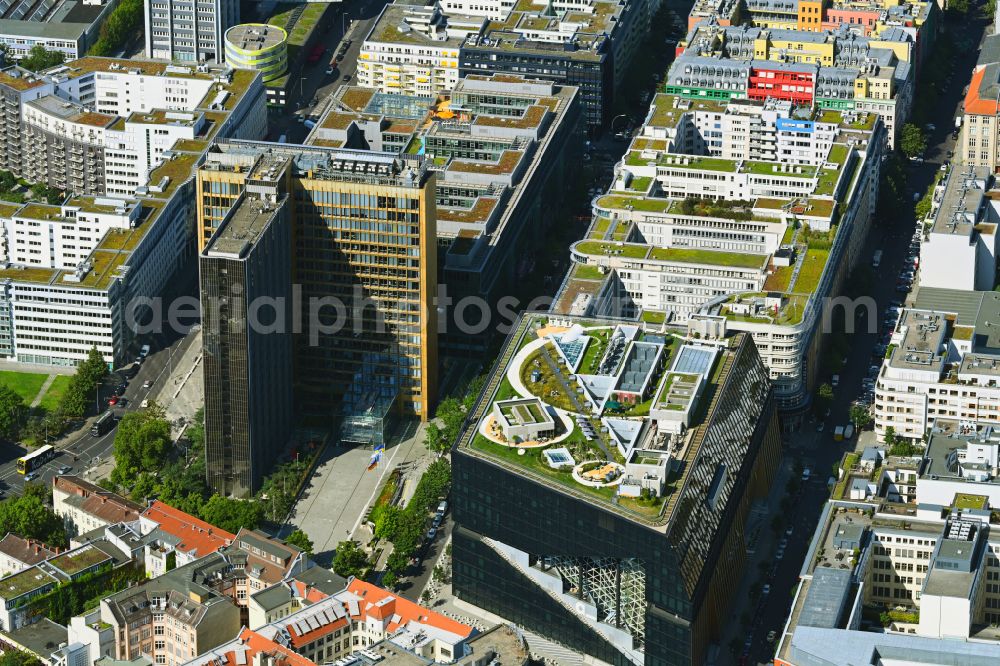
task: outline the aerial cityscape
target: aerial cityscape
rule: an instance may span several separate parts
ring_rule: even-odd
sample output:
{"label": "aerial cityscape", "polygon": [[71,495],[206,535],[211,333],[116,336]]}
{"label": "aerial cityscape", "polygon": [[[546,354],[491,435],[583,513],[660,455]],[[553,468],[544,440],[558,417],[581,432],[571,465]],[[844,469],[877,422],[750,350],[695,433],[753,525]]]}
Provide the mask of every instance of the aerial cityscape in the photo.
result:
{"label": "aerial cityscape", "polygon": [[0,666],[990,666],[1000,663],[1000,14],[991,0],[0,0]]}

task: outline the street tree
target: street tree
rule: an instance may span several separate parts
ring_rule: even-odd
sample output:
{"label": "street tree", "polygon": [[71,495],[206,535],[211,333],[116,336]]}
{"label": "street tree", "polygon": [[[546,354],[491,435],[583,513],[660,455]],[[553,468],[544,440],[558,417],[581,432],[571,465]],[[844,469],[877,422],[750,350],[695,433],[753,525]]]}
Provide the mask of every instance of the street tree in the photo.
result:
{"label": "street tree", "polygon": [[311,539],[307,536],[305,532],[300,529],[296,529],[285,538],[286,543],[295,546],[299,548],[308,555],[312,555],[313,551],[314,545]]}
{"label": "street tree", "polygon": [[27,408],[22,397],[5,385],[0,384],[0,436],[10,440],[17,439],[22,424],[27,414]]}
{"label": "street tree", "polygon": [[114,442],[114,453],[116,465],[111,476],[112,481],[123,487],[131,485],[131,481],[144,472],[157,474],[167,462],[171,446],[170,425],[165,418],[163,409],[154,402],[147,409],[127,413],[119,422]]}
{"label": "street tree", "polygon": [[853,404],[850,410],[850,419],[857,429],[862,429],[868,425],[871,421],[871,415],[869,410],[865,405],[859,404]]}
{"label": "street tree", "polygon": [[900,149],[907,158],[911,158],[919,156],[923,154],[927,147],[927,141],[924,133],[922,129],[913,123],[906,123],[902,129],[900,139]]}
{"label": "street tree", "polygon": [[368,565],[368,558],[357,542],[348,540],[339,543],[335,551],[332,568],[337,575],[344,577],[359,576]]}

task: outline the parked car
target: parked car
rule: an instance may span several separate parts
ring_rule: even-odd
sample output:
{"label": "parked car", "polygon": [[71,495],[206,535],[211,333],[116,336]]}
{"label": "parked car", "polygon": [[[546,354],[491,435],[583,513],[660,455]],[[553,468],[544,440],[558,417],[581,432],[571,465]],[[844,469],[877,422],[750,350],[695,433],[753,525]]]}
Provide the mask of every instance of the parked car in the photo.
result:
{"label": "parked car", "polygon": [[148,399],[144,399],[141,403],[140,407],[144,409],[149,406],[150,402]]}
{"label": "parked car", "polygon": [[150,345],[145,344],[141,346],[139,354],[142,359],[148,356],[151,350]]}
{"label": "parked car", "polygon": [[118,396],[111,396],[111,397],[108,401],[109,406],[113,406],[117,405],[118,401]]}
{"label": "parked car", "polygon": [[58,473],[61,475],[65,475],[66,474],[72,470],[72,467],[68,465],[63,465],[58,469]]}
{"label": "parked car", "polygon": [[151,388],[152,384],[153,384],[152,380],[148,379],[143,382],[142,388],[147,389]]}

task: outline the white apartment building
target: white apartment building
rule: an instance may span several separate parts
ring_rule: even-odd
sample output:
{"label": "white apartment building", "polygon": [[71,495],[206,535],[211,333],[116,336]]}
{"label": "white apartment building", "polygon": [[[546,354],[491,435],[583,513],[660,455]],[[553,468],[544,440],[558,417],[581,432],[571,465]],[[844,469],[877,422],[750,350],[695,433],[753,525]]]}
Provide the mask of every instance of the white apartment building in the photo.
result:
{"label": "white apartment building", "polygon": [[150,172],[163,161],[165,153],[173,148],[177,141],[195,141],[198,136],[204,133],[206,121],[204,112],[173,111],[157,109],[149,112],[135,112],[107,129],[105,133],[105,191],[110,195],[131,196],[147,183]]}
{"label": "white apartment building", "polygon": [[[836,663],[885,663],[889,661],[932,663],[994,663],[1000,659],[1000,638],[995,627],[1000,619],[1000,539],[991,528],[988,512],[954,509],[949,513],[941,506],[924,506],[904,516],[877,504],[832,501],[827,504],[809,548],[789,619],[778,640],[775,663],[790,666],[830,663],[830,655],[837,655]],[[887,627],[868,628],[862,618],[887,610],[895,611]]]}
{"label": "white apartment building", "polygon": [[240,5],[238,0],[145,0],[145,53],[147,57],[191,63],[200,62],[224,62],[224,32],[240,22]]}
{"label": "white apartment building", "polygon": [[594,200],[594,222],[586,239],[571,246],[573,260],[586,268],[571,274],[557,297],[557,308],[566,293],[573,293],[578,314],[598,313],[637,316],[649,323],[684,322],[701,334],[721,334],[728,328],[751,333],[775,383],[779,405],[787,409],[802,407],[816,379],[806,369],[816,367],[820,336],[815,334],[827,296],[834,295],[851,266],[858,265],[877,197],[879,164],[884,141],[882,126],[875,117],[828,113],[796,117],[788,103],[693,101],[662,94],[655,99],[644,127],[619,165],[612,191]]}
{"label": "white apartment building", "polygon": [[361,86],[374,88],[384,93],[415,95],[434,95],[439,92],[452,90],[459,80],[459,52],[462,44],[468,35],[478,32],[484,24],[483,17],[460,14],[445,14],[436,3],[426,6],[399,4],[387,4],[365,38],[359,53],[357,75]]}
{"label": "white apartment building", "polygon": [[1000,295],[993,292],[968,292],[921,287],[915,308],[903,311],[875,386],[875,431],[879,440],[883,439],[887,428],[892,427],[897,435],[919,441],[937,418],[988,424],[1000,424],[1000,347],[996,333],[1000,315]]}
{"label": "white apartment building", "polygon": [[[81,262],[71,269],[18,264],[0,270],[0,356],[12,361],[36,364],[72,366],[85,359],[91,347],[96,346],[109,364],[116,366],[127,362],[134,335],[130,323],[143,314],[132,307],[161,294],[178,269],[193,252],[194,195],[191,174],[198,157],[181,154],[159,168],[183,173],[132,205],[139,211],[133,225],[126,229],[111,227]],[[61,226],[59,230],[63,240],[62,245],[53,245],[50,260],[69,262],[71,227]],[[21,225],[42,221],[32,212],[25,220],[12,222],[14,230],[35,228]],[[95,199],[87,199],[87,205],[98,205]],[[94,237],[88,223],[88,239]]]}
{"label": "white apartment building", "polygon": [[922,239],[919,286],[963,290],[991,291],[995,282],[998,251],[997,225],[1000,221],[1000,203],[986,195],[996,184],[990,167],[973,167],[956,162],[935,189],[930,217],[931,226]]}
{"label": "white apartment building", "polygon": [[134,202],[104,197],[78,197],[69,198],[63,205],[26,204],[11,215],[0,212],[0,224],[2,228],[0,239],[0,260],[6,263],[35,267],[73,270],[86,259],[111,229],[126,232],[138,224],[141,207]]}

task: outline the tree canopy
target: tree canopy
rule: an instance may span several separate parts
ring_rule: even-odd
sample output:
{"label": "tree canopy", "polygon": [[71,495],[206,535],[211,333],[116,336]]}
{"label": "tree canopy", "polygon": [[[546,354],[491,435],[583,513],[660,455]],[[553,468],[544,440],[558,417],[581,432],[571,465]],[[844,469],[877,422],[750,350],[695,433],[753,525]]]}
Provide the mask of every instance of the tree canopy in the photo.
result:
{"label": "tree canopy", "polygon": [[368,565],[368,559],[365,553],[356,541],[342,541],[336,548],[332,567],[334,572],[338,575],[346,578],[352,576],[358,577]]}
{"label": "tree canopy", "polygon": [[27,56],[21,59],[18,64],[26,69],[37,72],[43,70],[62,64],[65,59],[64,53],[60,51],[46,49],[42,44],[35,44],[29,51]]}
{"label": "tree canopy", "polygon": [[112,481],[121,486],[129,486],[132,479],[139,480],[142,473],[153,474],[159,472],[168,460],[168,454],[172,444],[169,424],[164,417],[163,409],[153,402],[148,408],[127,413],[121,420],[118,425],[114,443],[114,451],[116,466],[112,474]]}
{"label": "tree canopy", "polygon": [[89,407],[93,402],[98,385],[104,380],[108,373],[107,364],[96,346],[92,346],[87,358],[77,366],[77,371],[72,377],[70,383],[60,401],[59,412],[66,417],[81,417],[85,415]]}
{"label": "tree canopy", "polygon": [[923,154],[927,147],[927,141],[923,130],[917,126],[911,123],[906,123],[902,129],[900,137],[900,149],[905,156],[909,158],[918,156]]}
{"label": "tree canopy", "polygon": [[21,426],[27,413],[27,408],[22,397],[4,384],[0,384],[0,436],[10,440],[17,439]]}
{"label": "tree canopy", "polygon": [[25,538],[36,539],[55,547],[65,547],[67,540],[63,520],[52,511],[43,501],[45,488],[40,491],[30,490],[26,487],[25,493],[22,497],[12,498],[0,502],[0,532],[11,532]]}
{"label": "tree canopy", "polygon": [[308,555],[312,555],[313,551],[314,545],[311,539],[307,536],[305,532],[300,529],[296,529],[285,538],[286,543],[295,546],[299,548]]}
{"label": "tree canopy", "polygon": [[140,30],[143,18],[144,8],[143,0],[121,0],[101,26],[98,38],[89,51],[89,55],[98,56],[111,56],[124,47],[129,40]]}
{"label": "tree canopy", "polygon": [[264,508],[260,503],[254,500],[243,500],[225,497],[215,494],[201,507],[200,517],[207,522],[229,532],[236,533],[243,527],[250,529],[256,529],[262,523],[264,516]]}

